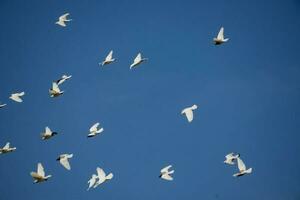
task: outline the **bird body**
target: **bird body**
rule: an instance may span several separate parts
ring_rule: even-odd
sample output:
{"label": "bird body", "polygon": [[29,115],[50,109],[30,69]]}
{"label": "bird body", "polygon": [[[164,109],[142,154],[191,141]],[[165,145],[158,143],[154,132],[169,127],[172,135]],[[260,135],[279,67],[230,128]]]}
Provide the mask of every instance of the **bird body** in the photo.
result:
{"label": "bird body", "polygon": [[38,163],[37,172],[31,172],[30,174],[33,178],[34,179],[34,183],[38,183],[41,182],[46,181],[53,175],[49,175],[45,176],[45,172],[43,167],[41,163]]}
{"label": "bird body", "polygon": [[11,94],[11,96],[9,98],[14,101],[20,103],[24,101],[20,98],[25,95],[25,92],[21,92],[19,93],[15,93]]}
{"label": "bird body", "polygon": [[239,172],[233,175],[235,177],[243,176],[243,175],[252,173],[252,168],[246,169],[246,167],[243,161],[242,161],[238,156],[237,161]]}
{"label": "bird body", "polygon": [[62,166],[68,170],[71,170],[71,167],[69,163],[69,159],[73,157],[73,154],[62,154],[57,158],[57,162],[58,160]]}
{"label": "bird body", "polygon": [[169,170],[172,166],[173,165],[168,165],[168,166],[163,168],[162,170],[161,168],[160,175],[159,177],[165,180],[172,181],[173,179],[174,178],[170,175],[172,174],[176,171],[173,170],[169,171]]}
{"label": "bird body", "polygon": [[99,123],[95,123],[89,130],[90,134],[89,132],[88,137],[93,137],[99,134],[105,130],[103,128],[99,128],[97,127],[101,124]]}
{"label": "bird body", "polygon": [[46,140],[52,138],[53,136],[59,134],[56,132],[52,132],[50,128],[48,126],[47,128],[46,126],[45,131],[44,133],[41,133],[41,136],[43,140]]}
{"label": "bird body", "polygon": [[3,154],[12,152],[16,150],[16,147],[10,147],[10,143],[8,141],[5,146],[2,148],[0,148],[0,154]]}
{"label": "bird body", "polygon": [[222,26],[217,36],[217,38],[214,38],[214,41],[215,45],[219,45],[228,41],[230,39],[228,38],[224,39],[224,29]]}
{"label": "bird body", "polygon": [[188,122],[192,122],[193,120],[193,111],[197,109],[199,107],[196,105],[192,105],[194,106],[188,107],[182,110],[181,114],[187,115],[186,116],[186,117],[188,121]]}
{"label": "bird body", "polygon": [[66,27],[66,22],[68,22],[72,20],[73,19],[67,19],[67,17],[71,14],[67,13],[63,14],[65,15],[60,16],[57,22],[54,23],[63,27]]}
{"label": "bird body", "polygon": [[115,61],[117,59],[113,58],[113,51],[111,50],[108,55],[107,55],[105,59],[101,64],[103,66],[111,63]]}
{"label": "bird body", "polygon": [[55,97],[57,97],[63,94],[64,92],[65,91],[61,91],[60,88],[59,88],[57,83],[55,82],[52,83],[52,88],[49,89],[49,93],[52,98]]}
{"label": "bird body", "polygon": [[131,68],[135,67],[145,61],[149,59],[147,58],[142,58],[142,57],[141,53],[138,53],[138,54],[134,60],[134,62],[130,65],[130,69],[133,69]]}

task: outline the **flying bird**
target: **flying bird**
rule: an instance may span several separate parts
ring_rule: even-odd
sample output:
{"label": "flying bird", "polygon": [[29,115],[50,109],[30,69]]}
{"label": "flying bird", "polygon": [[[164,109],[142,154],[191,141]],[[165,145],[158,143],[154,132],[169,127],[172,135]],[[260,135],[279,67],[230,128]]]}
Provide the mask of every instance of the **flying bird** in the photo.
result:
{"label": "flying bird", "polygon": [[24,101],[20,98],[25,95],[25,92],[19,92],[21,93],[17,93],[11,94],[11,96],[9,98],[14,101],[20,103]]}
{"label": "flying bird", "polygon": [[8,104],[0,104],[0,108],[2,108],[6,106]]}
{"label": "flying bird", "polygon": [[218,37],[213,39],[215,44],[215,45],[219,45],[228,41],[230,39],[228,38],[224,39],[224,29],[222,26],[217,36]]}
{"label": "flying bird", "polygon": [[59,85],[61,84],[72,77],[72,75],[67,76],[69,75],[63,75],[61,78],[56,81],[56,84]]}
{"label": "flying bird", "polygon": [[168,166],[163,168],[162,170],[161,168],[160,175],[159,177],[165,180],[172,181],[173,179],[174,178],[170,175],[174,173],[174,170],[169,171],[169,170],[172,166],[173,165],[168,165]]}
{"label": "flying bird", "polygon": [[64,22],[68,22],[72,20],[73,19],[67,19],[67,17],[71,14],[67,13],[59,17],[59,19],[55,24],[59,25],[63,27],[66,27],[66,23]]}
{"label": "flying bird", "polygon": [[111,180],[113,178],[113,174],[111,173],[110,172],[107,176],[106,174],[103,169],[102,169],[98,167],[97,168],[97,176],[98,180],[97,181],[93,187],[94,188],[95,188],[101,184],[108,180]]}
{"label": "flying bird", "polygon": [[60,88],[59,88],[57,83],[55,82],[52,83],[52,88],[49,89],[49,93],[52,98],[55,97],[57,97],[63,94],[64,92],[65,91],[61,91]]}
{"label": "flying bird", "polygon": [[42,135],[41,136],[43,140],[45,140],[49,139],[55,135],[59,134],[56,132],[52,132],[50,128],[49,127],[45,127],[45,132],[40,134]]}
{"label": "flying bird", "polygon": [[252,168],[246,169],[246,167],[243,161],[242,161],[238,156],[237,161],[239,172],[233,175],[235,177],[243,176],[243,175],[252,173]]}
{"label": "flying bird", "polygon": [[107,64],[109,64],[115,61],[117,59],[113,58],[113,52],[112,49],[106,57],[105,59],[102,63],[98,63],[101,64],[103,66]]}
{"label": "flying bird", "polygon": [[2,148],[0,148],[0,154],[2,154],[12,152],[16,150],[16,147],[10,147],[10,143],[8,141],[5,146]]}
{"label": "flying bird", "polygon": [[45,176],[45,172],[43,167],[41,163],[38,163],[37,170],[37,172],[31,172],[30,174],[33,178],[34,179],[34,183],[38,183],[41,182],[46,181],[53,175],[49,175]]}
{"label": "flying bird", "polygon": [[71,170],[71,167],[69,163],[69,159],[73,157],[73,154],[62,154],[57,158],[57,162],[58,160],[62,166],[63,165],[67,170]]}
{"label": "flying bird", "polygon": [[235,160],[239,157],[240,157],[240,154],[238,154],[234,155],[234,153],[230,153],[225,156],[226,160],[224,162],[225,164],[234,165],[235,164],[234,161]]}
{"label": "flying bird", "polygon": [[135,67],[145,61],[149,59],[147,58],[142,58],[141,53],[138,53],[138,54],[134,60],[134,62],[130,65],[130,69],[133,69],[131,68]]}
{"label": "flying bird", "polygon": [[90,133],[89,133],[87,137],[93,137],[97,135],[98,134],[99,134],[105,130],[101,127],[102,128],[98,128],[98,127],[100,124],[101,123],[97,123],[93,125],[89,130]]}
{"label": "flying bird", "polygon": [[96,184],[97,179],[97,175],[95,174],[94,173],[88,182],[89,186],[87,190],[88,190]]}
{"label": "flying bird", "polygon": [[182,110],[181,114],[185,114],[188,121],[188,122],[192,122],[193,120],[193,111],[197,109],[198,108],[197,105],[192,105],[194,106],[188,107]]}

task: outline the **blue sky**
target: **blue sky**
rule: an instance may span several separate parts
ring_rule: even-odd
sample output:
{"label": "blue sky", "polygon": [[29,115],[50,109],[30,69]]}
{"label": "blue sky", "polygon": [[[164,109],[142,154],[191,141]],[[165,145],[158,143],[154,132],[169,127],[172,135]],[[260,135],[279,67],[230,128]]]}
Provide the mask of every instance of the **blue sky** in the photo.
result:
{"label": "blue sky", "polygon": [[[295,200],[300,198],[299,122],[300,118],[300,67],[298,38],[300,34],[300,4],[298,0],[279,1],[178,1],[138,1],[104,0],[74,1],[3,0],[0,4],[0,19],[1,23],[0,42],[1,71],[0,76],[0,101],[9,104],[0,111],[0,146],[9,141],[18,149],[13,153],[0,156],[0,194],[3,199],[17,200],[21,198],[50,200],[55,199],[145,199],[249,199]],[[222,163],[226,154],[233,151],[241,153],[246,165],[253,168],[253,174],[236,179],[231,175],[237,171],[236,167],[226,166]],[[114,179],[87,193],[87,181],[98,165],[106,171],[114,173]],[[52,81],[57,79],[63,74],[72,74],[73,78],[62,85],[65,95],[55,99],[50,98],[48,92]],[[35,170],[38,162],[42,162],[47,174],[54,175],[48,182],[34,184],[28,172]],[[173,164],[175,171],[173,183],[158,179],[159,170],[168,164]],[[68,172],[54,160],[62,153],[73,153],[72,170]],[[180,114],[182,109],[194,104],[198,105],[194,120],[190,125]],[[214,46],[212,41],[221,26],[225,26],[225,35],[230,38],[229,42],[220,46]],[[90,125],[99,121],[105,129],[103,134],[91,139],[86,138]],[[129,66],[139,50],[150,60],[134,70],[129,70]],[[69,11],[73,20],[65,29],[54,24],[58,17]],[[98,65],[112,48],[117,59],[115,63],[101,69]],[[40,136],[46,125],[60,134],[48,141],[41,141]],[[10,93],[26,91],[23,104],[18,104],[7,99]]]}

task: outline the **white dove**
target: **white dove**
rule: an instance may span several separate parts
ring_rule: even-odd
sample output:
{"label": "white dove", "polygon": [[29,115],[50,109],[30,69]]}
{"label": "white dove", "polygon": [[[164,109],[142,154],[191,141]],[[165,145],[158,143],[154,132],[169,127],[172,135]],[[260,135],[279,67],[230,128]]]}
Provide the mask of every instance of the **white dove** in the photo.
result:
{"label": "white dove", "polygon": [[61,78],[56,81],[56,84],[59,85],[61,84],[72,77],[72,75],[67,76],[69,75],[63,75]]}
{"label": "white dove", "polygon": [[6,106],[8,104],[0,104],[0,108],[2,108]]}
{"label": "white dove", "polygon": [[57,158],[57,162],[58,160],[62,166],[63,165],[67,170],[71,170],[71,166],[70,166],[68,158],[69,159],[73,157],[73,154],[62,154]]}
{"label": "white dove", "polygon": [[52,83],[52,88],[49,89],[49,93],[51,97],[57,97],[63,94],[64,92],[65,91],[61,91],[60,88],[59,88],[57,83],[55,82]]}
{"label": "white dove", "polygon": [[243,175],[252,173],[252,168],[246,169],[246,167],[243,161],[242,161],[238,156],[237,161],[239,172],[233,175],[235,177],[243,176]]}
{"label": "white dove", "polygon": [[33,178],[34,179],[34,183],[38,183],[41,182],[46,181],[53,175],[49,175],[45,176],[45,172],[43,167],[41,163],[38,163],[37,170],[37,172],[31,172],[30,174]]}
{"label": "white dove", "polygon": [[197,105],[192,105],[194,106],[188,107],[182,110],[181,114],[185,114],[188,121],[188,122],[192,122],[193,120],[193,111],[197,109],[198,108]]}
{"label": "white dove", "polygon": [[97,127],[101,124],[99,123],[97,123],[93,125],[89,130],[90,133],[89,133],[87,137],[93,137],[100,133],[104,131],[104,129],[103,128],[99,128]]}
{"label": "white dove", "polygon": [[105,59],[102,63],[98,63],[101,64],[103,66],[107,64],[109,64],[115,61],[117,59],[113,58],[113,52],[112,49],[106,57]]}
{"label": "white dove", "polygon": [[174,173],[174,170],[169,171],[169,170],[172,166],[173,165],[168,165],[168,166],[163,168],[162,170],[161,168],[160,175],[159,177],[165,180],[172,181],[173,179],[173,177],[170,177],[172,176],[170,175]]}
{"label": "white dove", "polygon": [[0,148],[0,154],[2,154],[12,152],[16,150],[16,147],[10,147],[10,143],[8,141],[5,146],[2,148]]}
{"label": "white dove", "polygon": [[134,60],[134,62],[130,65],[130,69],[131,69],[136,66],[149,59],[147,58],[142,58],[141,53],[138,53],[138,54]]}
{"label": "white dove", "polygon": [[89,186],[87,190],[91,189],[90,188],[94,186],[97,180],[97,175],[93,174],[91,178],[88,182]]}
{"label": "white dove", "polygon": [[110,172],[107,176],[106,173],[101,168],[97,167],[97,176],[98,180],[93,187],[95,188],[99,185],[103,183],[107,180],[109,180],[113,178],[113,174],[111,173]]}
{"label": "white dove", "polygon": [[225,164],[234,165],[235,164],[234,161],[235,160],[241,155],[239,154],[234,155],[234,153],[230,153],[225,156],[226,160],[224,162]]}
{"label": "white dove", "polygon": [[19,93],[10,94],[12,95],[9,97],[10,99],[19,103],[23,102],[24,101],[20,98],[25,95],[25,92],[21,92]]}
{"label": "white dove", "polygon": [[49,139],[55,135],[59,134],[56,132],[52,132],[50,128],[49,127],[45,127],[45,132],[40,134],[42,135],[41,136],[43,140],[45,140]]}
{"label": "white dove", "polygon": [[66,23],[64,22],[68,22],[72,20],[73,19],[67,19],[67,17],[71,14],[67,13],[59,17],[59,19],[55,24],[59,25],[63,27],[66,27]]}
{"label": "white dove", "polygon": [[230,39],[228,38],[224,39],[224,29],[222,26],[217,36],[218,37],[213,39],[215,44],[215,45],[219,45],[228,41]]}

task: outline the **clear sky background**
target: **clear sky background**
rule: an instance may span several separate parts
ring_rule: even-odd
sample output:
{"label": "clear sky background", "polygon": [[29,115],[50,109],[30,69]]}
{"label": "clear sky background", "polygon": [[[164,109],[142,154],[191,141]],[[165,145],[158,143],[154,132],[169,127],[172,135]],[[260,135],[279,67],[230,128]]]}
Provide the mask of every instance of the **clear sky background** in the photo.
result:
{"label": "clear sky background", "polygon": [[[0,85],[0,101],[9,105],[0,110],[0,145],[4,146],[7,141],[18,148],[16,152],[0,156],[0,199],[12,200],[27,199],[59,200],[66,199],[80,200],[105,199],[118,200],[189,199],[298,200],[300,196],[300,161],[299,157],[300,83],[299,37],[300,33],[300,2],[296,0],[207,1],[115,0],[53,0],[49,1],[31,0],[2,0],[0,4],[0,58],[1,62]],[[232,177],[238,167],[223,165],[224,156],[231,151],[240,153],[246,165],[253,168],[253,174],[237,178]],[[114,172],[114,179],[87,193],[87,181],[100,165],[106,172]],[[52,82],[64,74],[73,74],[72,79],[61,85],[66,94],[55,99],[50,98],[48,92]],[[49,181],[34,185],[29,173],[36,170],[38,161],[43,163],[46,173],[53,176]],[[160,169],[171,163],[175,170],[173,183],[158,179]],[[74,153],[71,163],[72,171],[67,171],[55,160],[60,153]],[[189,124],[180,113],[182,109],[194,104],[198,105],[193,122]],[[229,42],[220,46],[214,46],[212,40],[217,34],[221,26],[225,26],[225,36],[230,38]],[[134,70],[129,70],[129,65],[139,51],[150,60]],[[73,21],[64,29],[54,24],[58,17],[66,12],[70,12]],[[88,131],[91,125],[99,121],[104,128],[103,134],[87,139]],[[60,134],[48,141],[42,141],[40,135],[46,125]],[[117,62],[102,68],[97,65],[113,49]],[[12,92],[26,91],[23,103],[19,104],[7,99]]]}

